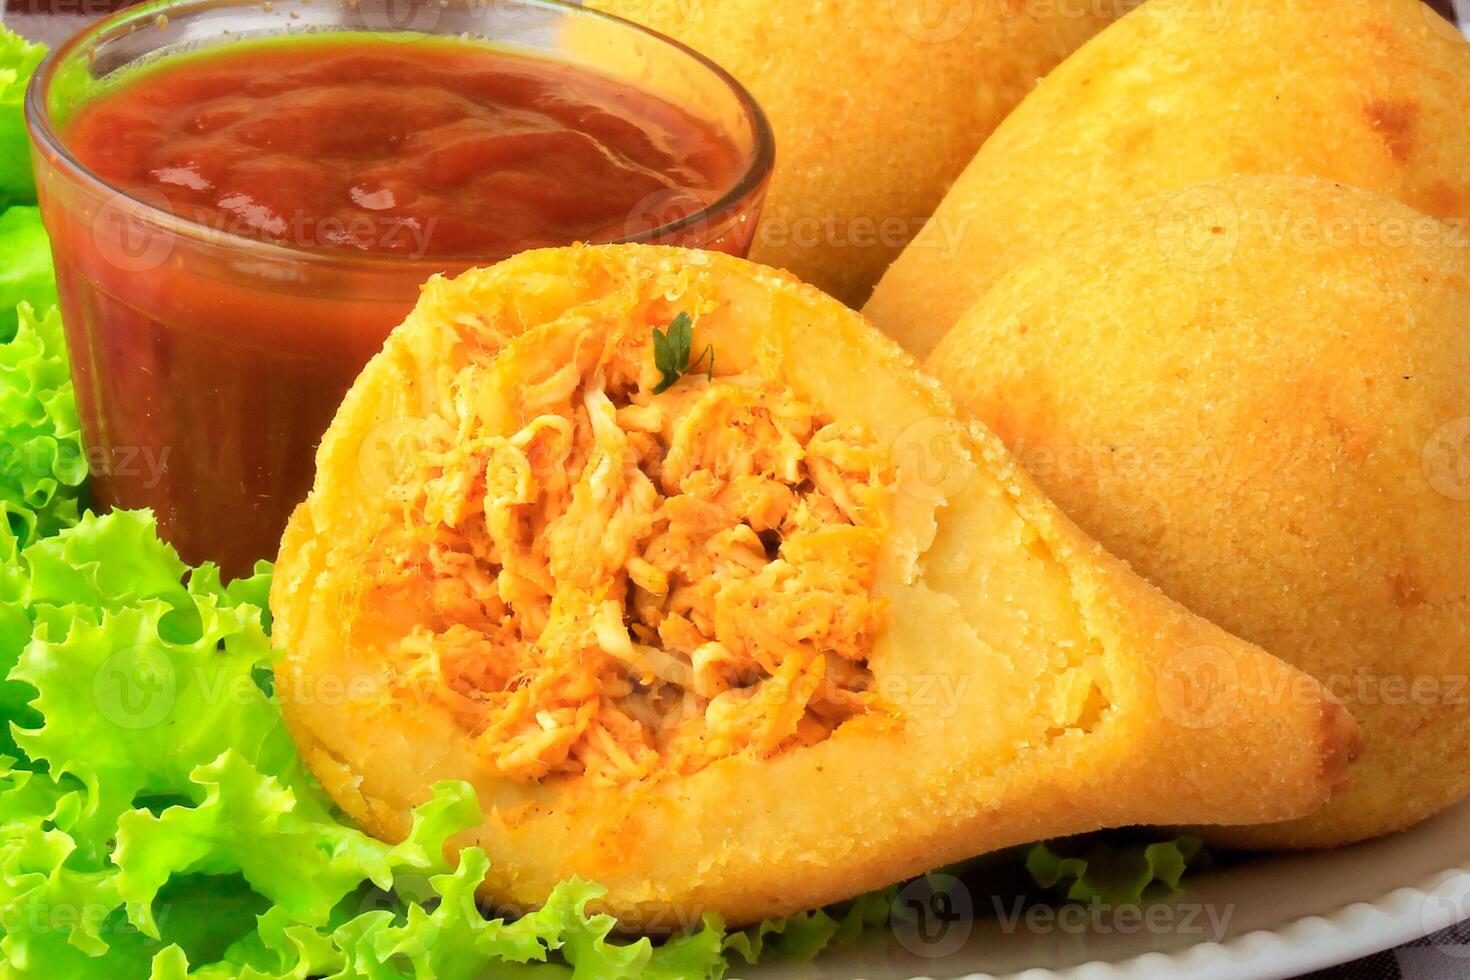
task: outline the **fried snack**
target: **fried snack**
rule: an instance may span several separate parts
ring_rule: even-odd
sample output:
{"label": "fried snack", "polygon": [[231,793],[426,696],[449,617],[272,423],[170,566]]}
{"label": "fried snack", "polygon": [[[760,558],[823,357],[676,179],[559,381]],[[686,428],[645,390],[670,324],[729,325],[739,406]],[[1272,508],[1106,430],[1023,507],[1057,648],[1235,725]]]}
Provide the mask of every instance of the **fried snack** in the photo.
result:
{"label": "fried snack", "polygon": [[[468,779],[487,812],[473,838],[493,861],[482,894],[491,901],[533,907],[574,874],[609,887],[605,905],[631,927],[666,930],[708,910],[739,924],[825,904],[965,856],[1049,836],[1120,824],[1266,821],[1310,813],[1343,784],[1357,738],[1355,723],[1312,680],[1169,602],[1085,537],[1039,494],[991,434],[958,420],[944,391],[857,314],[788,276],[728,256],[653,247],[612,246],[532,252],[452,281],[437,279],[350,392],[320,449],[316,486],[285,534],[272,596],[284,713],[308,763],[337,802],[372,833],[397,840],[435,780]],[[683,347],[693,368],[669,385],[668,346]],[[1220,660],[1236,667],[1227,684],[1211,686]]]}
{"label": "fried snack", "polygon": [[1470,217],[1470,48],[1454,27],[1416,0],[1148,0],[1058,67],[996,132],[957,181],[926,227],[885,276],[864,311],[874,323],[916,354],[925,355],[991,285],[1018,262],[1046,250],[1067,227],[1093,224],[1106,214],[1159,193],[1238,174],[1315,176],[1378,191],[1437,217]]}
{"label": "fried snack", "polygon": [[1470,242],[1463,233],[1379,195],[1309,178],[1235,178],[1187,192],[1208,207],[1183,209],[1167,194],[1077,232],[1004,278],[940,345],[928,363],[1002,438],[1067,513],[1135,569],[1191,609],[1319,678],[1363,724],[1369,744],[1350,791],[1320,813],[1298,822],[1213,833],[1219,841],[1272,847],[1333,846],[1409,826],[1470,793],[1470,770],[1457,762],[1470,748],[1470,603]]}
{"label": "fried snack", "polygon": [[589,0],[589,5],[638,22],[690,45],[730,71],[750,89],[769,116],[777,141],[776,168],[751,257],[764,264],[784,268],[855,307],[862,305],[883,272],[919,229],[986,138],[1041,77],[1135,0],[1115,0],[1071,6],[987,0],[935,4],[930,0],[782,3],[769,0]]}

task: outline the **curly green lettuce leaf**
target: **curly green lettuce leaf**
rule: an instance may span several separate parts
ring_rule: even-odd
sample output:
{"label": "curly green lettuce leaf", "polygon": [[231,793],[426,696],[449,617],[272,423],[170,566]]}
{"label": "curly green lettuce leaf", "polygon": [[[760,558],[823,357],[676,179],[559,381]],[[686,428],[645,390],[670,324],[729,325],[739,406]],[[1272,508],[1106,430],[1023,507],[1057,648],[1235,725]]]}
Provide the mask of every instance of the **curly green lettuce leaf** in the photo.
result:
{"label": "curly green lettuce leaf", "polygon": [[[10,736],[11,723],[26,719],[34,723],[34,716],[29,713],[28,703],[34,693],[28,686],[6,680],[31,636],[32,624],[22,597],[26,589],[26,582],[18,561],[19,543],[9,522],[0,521],[0,759],[4,760],[3,770],[7,772],[19,754]],[[0,781],[0,793],[5,783]]]}
{"label": "curly green lettuce leaf", "polygon": [[749,965],[770,958],[797,961],[810,960],[824,949],[851,944],[864,935],[887,925],[901,886],[894,885],[827,908],[806,911],[780,919],[768,920],[732,933],[724,941],[726,954],[737,955]]}
{"label": "curly green lettuce leaf", "polygon": [[[120,870],[118,888],[129,905],[131,921],[150,936],[160,936],[152,902],[175,876],[239,874],[250,887],[298,921],[324,925],[339,902],[361,884],[364,875],[377,876],[381,885],[392,886],[391,868],[382,848],[302,805],[290,788],[262,773],[231,749],[212,762],[197,768],[189,778],[204,794],[192,806],[173,805],[156,814],[144,809],[127,810],[118,820],[117,845],[113,858]],[[311,866],[317,873],[303,881],[297,869]],[[333,856],[331,860],[321,860],[321,851]]]}
{"label": "curly green lettuce leaf", "polygon": [[1143,844],[1116,844],[1097,838],[1041,843],[1032,847],[1026,859],[1027,870],[1040,887],[1063,892],[1067,900],[1115,907],[1138,904],[1159,885],[1170,891],[1178,891],[1184,873],[1204,857],[1200,839],[1186,835],[1167,840]]}
{"label": "curly green lettuce leaf", "polygon": [[13,335],[0,346],[0,509],[22,546],[76,523],[79,515],[81,491],[87,471],[59,316],[54,310],[39,319],[28,305],[17,307],[17,322]]}
{"label": "curly green lettuce leaf", "polygon": [[[121,870],[114,860],[121,815],[167,800],[203,799],[207,792],[176,764],[228,741],[251,747],[262,764],[296,763],[273,705],[232,678],[242,669],[264,663],[269,651],[258,608],[232,605],[218,593],[218,576],[185,582],[183,564],[158,538],[148,515],[118,514],[85,518],[79,525],[19,550],[8,526],[0,532],[5,574],[0,577],[10,618],[3,653],[14,660],[3,689],[6,720],[19,754],[0,781],[0,929],[1,976],[146,976],[148,960],[163,944],[135,927],[139,916],[124,906]],[[187,719],[176,713],[178,704],[240,708],[223,737],[210,725],[215,713]],[[176,894],[185,875],[160,883],[160,893]]]}
{"label": "curly green lettuce leaf", "polygon": [[23,102],[27,82],[44,55],[45,47],[29,43],[0,25],[0,211],[13,203],[34,202],[35,189],[25,128]]}
{"label": "curly green lettuce leaf", "polygon": [[86,518],[80,525],[35,548],[40,578],[32,583],[39,593],[54,585],[45,575],[89,581],[77,591],[95,590],[94,605],[36,603],[36,631],[9,677],[37,692],[28,707],[42,718],[38,727],[13,729],[14,740],[29,758],[45,765],[53,775],[74,777],[87,790],[88,803],[82,822],[89,835],[109,835],[140,798],[192,798],[202,790],[192,773],[233,749],[269,774],[287,772],[299,764],[276,707],[256,680],[256,672],[269,666],[271,651],[257,608],[235,604],[193,583],[157,595],[135,596],[111,609],[104,594],[117,587],[117,573],[136,563],[139,588],[155,592],[149,580],[182,568],[172,551],[154,541],[151,562],[137,562],[138,554],[79,561],[63,575],[52,553],[89,542],[94,547],[118,537],[117,526],[138,523],[138,514]]}
{"label": "curly green lettuce leaf", "polygon": [[457,870],[429,879],[431,902],[411,904],[403,917],[384,911],[369,911],[338,928],[334,944],[345,953],[343,967],[332,977],[371,977],[386,980],[474,980],[483,976],[575,978],[579,980],[635,980],[639,978],[719,978],[726,969],[720,946],[724,935],[717,921],[707,921],[702,929],[656,948],[646,939],[624,944],[608,939],[616,922],[609,916],[588,913],[586,906],[604,893],[600,887],[574,880],[558,887],[542,908],[512,921],[482,917],[474,900],[474,890],[489,868],[488,860],[479,848],[461,851]]}
{"label": "curly green lettuce leaf", "polygon": [[13,206],[0,213],[0,264],[0,343],[8,342],[14,337],[19,319],[17,307],[26,303],[37,311],[48,311],[57,304],[57,288],[48,239],[37,208],[32,206]]}

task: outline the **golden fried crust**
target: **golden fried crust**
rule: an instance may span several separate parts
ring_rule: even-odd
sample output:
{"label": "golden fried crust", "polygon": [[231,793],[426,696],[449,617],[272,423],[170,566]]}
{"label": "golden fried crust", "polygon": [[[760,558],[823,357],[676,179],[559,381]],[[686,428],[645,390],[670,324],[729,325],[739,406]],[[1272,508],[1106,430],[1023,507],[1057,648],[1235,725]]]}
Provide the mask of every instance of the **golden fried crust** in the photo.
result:
{"label": "golden fried crust", "polygon": [[[1009,117],[959,177],[924,231],[885,275],[864,311],[880,328],[923,357],[998,278],[1021,260],[1048,250],[1058,233],[1153,195],[1236,174],[1315,176],[1379,191],[1438,218],[1470,214],[1470,44],[1418,0],[1149,0],[1067,59]],[[942,247],[959,234],[958,247]]]}
{"label": "golden fried crust", "polygon": [[1066,512],[1171,597],[1313,675],[1342,697],[1369,737],[1352,789],[1320,814],[1294,823],[1214,832],[1215,839],[1253,846],[1329,846],[1409,826],[1470,793],[1470,770],[1456,763],[1470,744],[1470,619],[1466,572],[1470,565],[1470,455],[1470,242],[1449,226],[1375,194],[1297,178],[1234,178],[1189,192],[1212,208],[1181,220],[1167,194],[1077,232],[1005,277],[937,348],[928,365],[992,425]]}
{"label": "golden fried crust", "polygon": [[[452,281],[432,280],[415,310],[356,382],[320,448],[316,486],[286,533],[272,597],[284,714],[312,769],[342,807],[375,834],[398,839],[434,781],[464,778],[476,788],[488,816],[466,840],[485,846],[493,862],[483,897],[523,907],[542,903],[555,884],[576,874],[609,887],[605,905],[634,927],[667,930],[707,910],[740,924],[838,900],[966,856],[1051,836],[1137,823],[1260,822],[1299,816],[1320,807],[1343,781],[1359,739],[1353,721],[1311,680],[1168,601],[1085,536],[1036,490],[996,439],[977,424],[959,421],[948,395],[892,343],[834,300],[781,274],[726,256],[661,248],[612,246],[532,252]],[[606,788],[575,777],[529,783],[500,775],[436,705],[381,698],[391,678],[382,659],[343,641],[345,599],[365,561],[349,542],[384,506],[361,462],[380,433],[439,414],[446,383],[457,371],[517,383],[498,345],[533,359],[538,325],[573,316],[593,330],[618,318],[644,316],[651,303],[699,311],[698,331],[715,347],[720,372],[753,372],[781,384],[837,421],[862,425],[893,452],[897,481],[876,587],[892,601],[891,620],[867,662],[892,713],[855,717],[818,744],[763,758],[741,753],[687,776]]]}
{"label": "golden fried crust", "polygon": [[948,187],[993,130],[1045,73],[1102,27],[1122,3],[1076,4],[1063,14],[1061,5],[982,0],[960,4],[934,4],[924,0],[810,0],[797,4],[755,0],[590,0],[589,5],[646,25],[690,45],[730,71],[750,89],[769,116],[777,139],[777,164],[752,259],[785,269],[856,307],[865,301],[874,284],[940,201]]}

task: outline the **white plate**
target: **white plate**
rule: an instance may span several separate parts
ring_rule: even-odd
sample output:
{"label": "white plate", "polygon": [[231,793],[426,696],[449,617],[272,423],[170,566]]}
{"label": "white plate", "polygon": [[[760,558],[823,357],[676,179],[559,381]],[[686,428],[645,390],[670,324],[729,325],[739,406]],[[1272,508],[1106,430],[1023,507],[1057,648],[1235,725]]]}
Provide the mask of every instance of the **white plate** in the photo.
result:
{"label": "white plate", "polygon": [[[859,947],[821,956],[814,963],[733,970],[740,980],[1147,980],[1182,977],[1191,980],[1277,980],[1356,959],[1433,933],[1470,918],[1470,805],[1469,801],[1413,829],[1384,839],[1333,851],[1262,857],[1187,881],[1187,891],[1149,912],[1151,919],[1090,920],[1092,913],[1080,908],[1061,921],[1017,920],[1008,908],[1009,924],[997,918],[987,898],[973,920],[963,916],[947,929],[931,928],[927,941],[906,925]],[[1466,951],[1462,975],[1470,977],[1470,951]]]}

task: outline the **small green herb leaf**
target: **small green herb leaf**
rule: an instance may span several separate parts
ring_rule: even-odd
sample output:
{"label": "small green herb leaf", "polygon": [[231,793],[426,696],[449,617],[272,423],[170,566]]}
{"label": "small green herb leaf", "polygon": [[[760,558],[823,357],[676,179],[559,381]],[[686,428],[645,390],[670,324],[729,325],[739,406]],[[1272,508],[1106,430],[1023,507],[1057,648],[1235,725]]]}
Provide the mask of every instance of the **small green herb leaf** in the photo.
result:
{"label": "small green herb leaf", "polygon": [[691,363],[693,321],[689,314],[680,312],[663,332],[653,327],[653,337],[655,364],[662,376],[660,382],[653,390],[654,394],[660,394],[666,391],[692,369],[707,361],[707,375],[711,380],[713,376],[714,354],[713,345],[707,346],[697,359]]}

